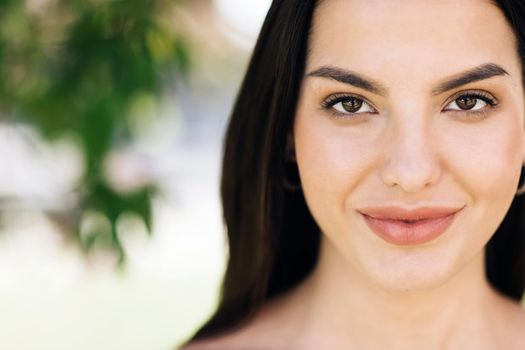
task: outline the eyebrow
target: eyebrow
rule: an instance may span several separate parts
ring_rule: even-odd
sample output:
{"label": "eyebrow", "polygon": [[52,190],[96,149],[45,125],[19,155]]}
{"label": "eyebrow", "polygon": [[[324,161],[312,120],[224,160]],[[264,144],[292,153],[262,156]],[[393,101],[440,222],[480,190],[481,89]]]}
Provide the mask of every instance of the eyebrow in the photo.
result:
{"label": "eyebrow", "polygon": [[[388,89],[378,82],[352,71],[332,66],[323,66],[307,74],[310,77],[321,77],[330,79],[360,88],[382,96],[387,95]],[[467,84],[473,82],[487,79],[495,76],[508,75],[510,74],[499,65],[492,63],[487,63],[481,65],[453,75],[453,76],[444,80],[431,90],[433,95],[438,95],[442,93]]]}
{"label": "eyebrow", "polygon": [[467,84],[473,82],[487,79],[495,76],[510,75],[507,71],[500,66],[493,63],[489,63],[479,66],[475,67],[466,71],[455,75],[451,78],[446,80],[439,84],[436,88],[432,90],[432,95],[438,95],[442,93]]}

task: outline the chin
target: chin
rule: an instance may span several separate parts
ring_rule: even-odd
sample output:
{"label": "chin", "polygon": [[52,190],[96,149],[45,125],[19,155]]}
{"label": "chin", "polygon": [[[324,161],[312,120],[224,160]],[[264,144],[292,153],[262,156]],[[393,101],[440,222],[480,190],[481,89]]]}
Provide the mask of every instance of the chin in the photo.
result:
{"label": "chin", "polygon": [[397,291],[401,292],[420,291],[432,289],[439,287],[443,285],[454,277],[459,270],[452,261],[443,256],[439,259],[431,254],[420,252],[422,254],[408,254],[404,256],[391,257],[389,260],[385,258],[379,261],[365,261],[361,263],[361,267],[368,279],[382,289],[389,291]]}
{"label": "chin", "polygon": [[446,283],[450,278],[450,276],[446,274],[423,273],[408,271],[396,271],[389,275],[384,275],[375,277],[375,281],[381,288],[389,291],[408,292],[415,291],[413,292],[434,289]]}

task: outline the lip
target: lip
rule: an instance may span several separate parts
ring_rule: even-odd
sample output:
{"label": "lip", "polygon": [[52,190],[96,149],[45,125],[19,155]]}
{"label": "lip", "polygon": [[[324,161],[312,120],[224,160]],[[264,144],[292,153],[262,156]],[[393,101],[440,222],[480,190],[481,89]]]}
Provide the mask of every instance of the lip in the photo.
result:
{"label": "lip", "polygon": [[445,232],[452,223],[457,213],[464,208],[453,207],[423,207],[411,209],[407,209],[399,207],[389,206],[391,207],[370,207],[357,210],[361,215],[368,226],[374,233],[387,242],[396,245],[410,245],[423,244],[432,241]]}

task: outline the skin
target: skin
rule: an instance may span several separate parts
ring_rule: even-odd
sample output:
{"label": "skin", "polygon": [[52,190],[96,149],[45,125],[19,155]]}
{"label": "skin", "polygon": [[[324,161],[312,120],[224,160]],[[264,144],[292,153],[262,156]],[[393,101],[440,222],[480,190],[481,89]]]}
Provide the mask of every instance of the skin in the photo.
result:
{"label": "skin", "polygon": [[[498,294],[489,284],[484,274],[484,248],[502,220],[514,197],[525,153],[524,108],[523,88],[520,76],[521,64],[517,54],[514,34],[499,9],[487,1],[471,0],[421,1],[325,0],[315,11],[308,58],[292,138],[306,202],[322,232],[321,255],[315,271],[294,290],[268,304],[253,322],[234,334],[200,345],[202,349],[231,348],[304,349],[525,349],[525,313],[519,304]],[[363,222],[356,210],[364,207],[388,205],[408,207],[433,206],[450,206],[463,208],[445,233],[432,242],[409,247],[392,245],[375,235]],[[338,67],[358,73],[385,86],[384,96],[327,78],[307,75],[322,66]],[[495,63],[509,73],[463,85],[436,95],[431,92],[441,82],[484,63]],[[477,100],[475,108],[487,112],[474,118],[458,107],[458,92],[484,91],[498,102],[494,109]],[[332,94],[356,94],[366,102],[356,115],[333,115],[334,107],[345,113],[340,104],[327,109],[321,104]]]}

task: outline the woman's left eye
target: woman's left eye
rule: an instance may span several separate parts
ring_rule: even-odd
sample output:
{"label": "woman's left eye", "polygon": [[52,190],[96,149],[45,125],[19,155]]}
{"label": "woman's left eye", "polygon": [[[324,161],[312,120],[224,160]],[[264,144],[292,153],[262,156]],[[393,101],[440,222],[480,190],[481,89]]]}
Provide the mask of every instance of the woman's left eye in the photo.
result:
{"label": "woman's left eye", "polygon": [[492,97],[484,93],[478,92],[473,93],[469,93],[463,94],[457,97],[451,102],[447,106],[444,111],[455,111],[471,113],[480,113],[485,112],[487,106],[490,108],[495,107],[497,103]]}

